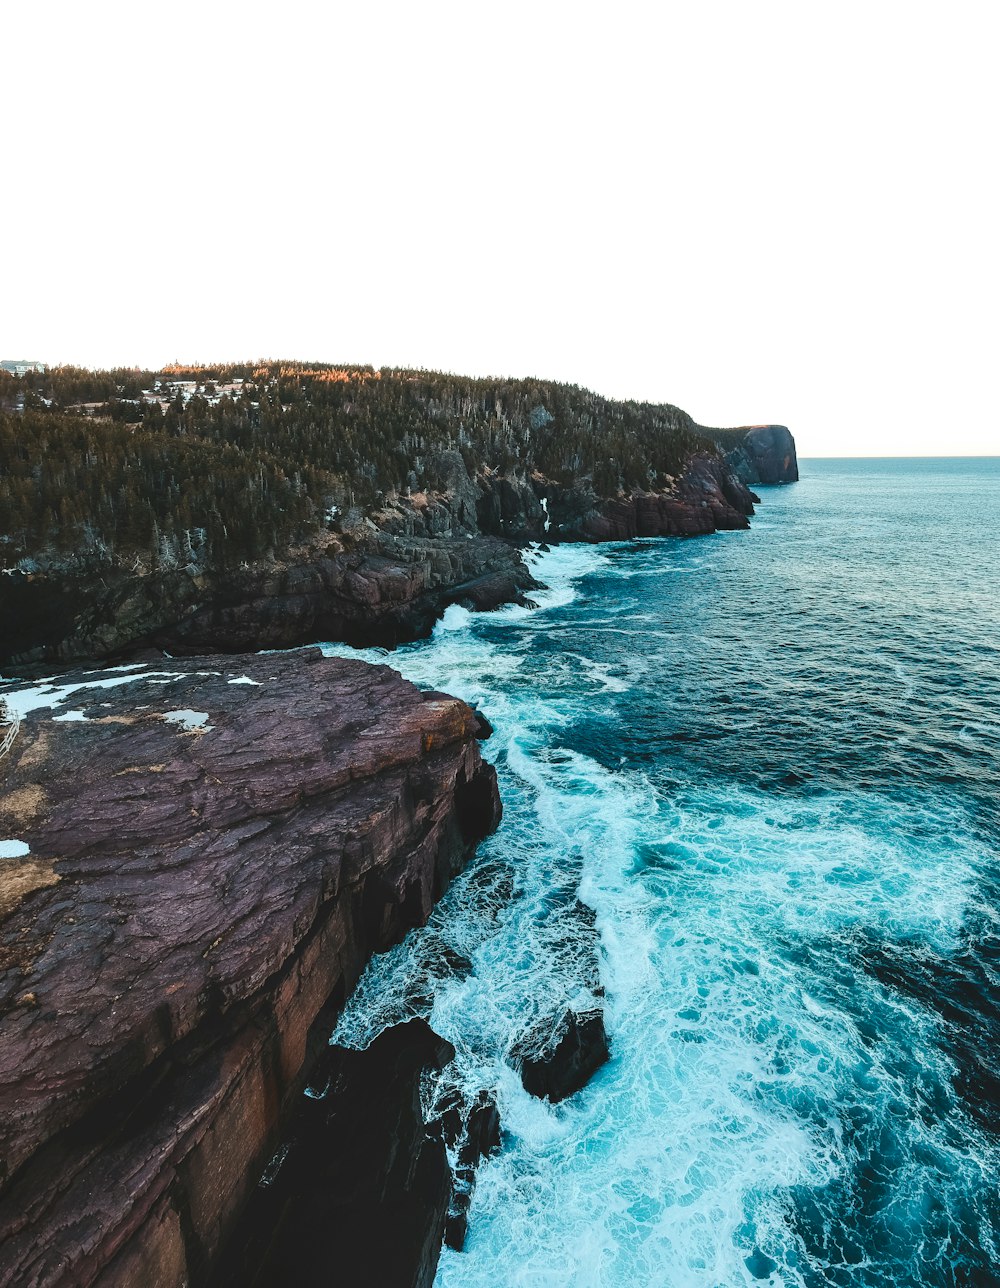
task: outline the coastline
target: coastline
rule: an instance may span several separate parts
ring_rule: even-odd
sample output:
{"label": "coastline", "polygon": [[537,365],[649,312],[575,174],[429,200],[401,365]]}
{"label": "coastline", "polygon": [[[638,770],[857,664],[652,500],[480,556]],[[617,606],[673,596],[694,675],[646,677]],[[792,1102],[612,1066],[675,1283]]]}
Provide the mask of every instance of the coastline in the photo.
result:
{"label": "coastline", "polygon": [[[511,586],[504,587],[493,581],[484,597],[471,593],[469,583],[465,582],[438,593],[433,599],[433,614],[423,611],[419,631],[414,631],[408,638],[421,638],[453,632],[459,637],[470,620],[470,612],[478,607],[495,609],[491,619],[497,623],[524,621],[534,616],[536,604],[540,611],[567,606],[575,596],[575,583],[588,572],[604,566],[606,559],[601,546],[613,547],[620,543],[659,537],[663,528],[690,527],[701,536],[717,531],[745,528],[747,519],[731,507],[714,508],[705,500],[699,503],[704,514],[691,510],[689,501],[682,504],[688,508],[678,511],[662,510],[662,499],[653,498],[650,504],[636,504],[623,511],[612,510],[602,521],[607,524],[608,535],[602,539],[593,533],[588,534],[572,533],[550,546],[546,543],[525,541],[521,544],[474,536],[470,541],[466,535],[466,548],[473,547],[481,540],[493,541],[493,551],[501,544],[516,562],[518,573]],[[110,1279],[101,1278],[101,1283],[126,1282],[139,1265],[148,1266],[150,1256],[170,1264],[178,1263],[188,1267],[183,1273],[193,1277],[192,1282],[207,1282],[205,1276],[211,1274],[221,1251],[225,1248],[232,1226],[248,1197],[248,1191],[241,1189],[238,1197],[218,1195],[214,1199],[217,1215],[211,1219],[212,1234],[204,1227],[193,1245],[185,1232],[188,1218],[184,1217],[179,1226],[165,1209],[154,1222],[150,1214],[153,1208],[128,1224],[128,1239],[134,1250],[115,1269],[96,1243],[87,1256],[92,1258],[89,1270],[84,1270],[81,1262],[79,1272],[88,1283],[94,1274],[111,1275]],[[537,1066],[537,1049],[532,1043],[551,1041],[546,1034],[567,1023],[566,1015],[570,1016],[569,1022],[575,1053],[567,1057],[585,1072],[584,1079],[607,1057],[607,1044],[603,1028],[601,994],[595,992],[588,1010],[572,1010],[559,1015],[545,1015],[537,1017],[542,1027],[537,1035],[530,1039],[514,1063],[525,1071]],[[25,1229],[19,1225],[18,1211],[37,1210],[37,1202],[44,1201],[41,1194],[32,1194],[31,1167],[22,1159],[22,1167],[18,1169],[16,1178],[18,1201],[6,1205],[17,1229],[17,1237],[7,1240],[7,1248],[31,1259],[35,1254],[34,1234],[25,1243]],[[194,669],[208,667],[225,670],[232,665],[250,672],[255,667],[273,665],[266,660],[273,656],[275,668],[283,666],[282,656],[297,668],[299,659],[293,654],[276,654],[272,651],[255,661],[238,657],[206,658],[200,654],[185,660],[168,661],[164,664],[168,670],[182,669],[194,674],[203,673]],[[328,1027],[335,1016],[335,1011],[349,995],[360,968],[358,963],[346,969],[346,984],[332,985],[329,980],[324,985],[320,974],[315,975],[312,986],[317,1000],[318,1009],[316,1013]],[[283,1109],[267,1119],[266,1129],[256,1139],[253,1161],[246,1163],[251,1177],[260,1173],[280,1136],[287,1110]],[[29,720],[29,727],[19,735],[18,743],[8,763],[3,766],[9,785],[26,763],[30,766],[37,739],[37,730],[31,729]],[[432,899],[422,899],[419,912],[414,921],[412,912],[407,913],[403,923],[375,941],[384,948],[399,936],[405,923],[421,925],[427,918],[434,903],[448,882],[431,881],[434,892]],[[310,1062],[296,1057],[289,1066],[290,1079],[282,1084],[279,1100],[286,1107],[308,1075]],[[23,965],[17,967],[19,992],[14,997],[14,1014],[31,1019],[35,1004],[17,1002],[17,998],[37,997],[42,990],[24,986]],[[29,891],[24,907],[30,934],[35,918],[43,909],[47,885],[42,882]],[[92,711],[80,717],[80,723],[64,726],[67,738],[86,740],[91,735],[86,725],[113,718]],[[113,1197],[109,1196],[101,1218],[108,1232],[121,1228],[121,1217]],[[583,935],[582,943],[589,943],[595,932],[590,910],[582,904],[580,927],[573,933]],[[148,664],[161,665],[162,652],[153,652],[152,641],[144,641],[147,647],[142,659]],[[155,1232],[159,1231],[167,1241],[152,1252],[144,1246],[144,1240]],[[64,857],[58,857],[50,867],[57,882],[68,873]],[[347,657],[347,645],[325,644],[322,651],[328,656]],[[426,1266],[436,1262],[439,1241],[434,1246],[419,1253]],[[243,626],[254,633],[260,631],[260,618],[253,617]],[[48,1154],[43,1149],[36,1169],[41,1177],[45,1170]],[[376,569],[391,586],[395,573],[383,566]],[[354,666],[361,666],[367,659],[352,648],[350,654]],[[120,1247],[122,1235],[108,1233],[111,1240],[107,1247]],[[256,643],[281,645],[281,633],[279,629],[277,640],[256,638]],[[121,733],[127,747],[134,745],[134,735],[123,729]],[[450,871],[462,865],[453,857],[444,861]],[[566,1086],[574,1088],[581,1073],[571,1073]],[[432,1219],[432,1224],[446,1218],[453,1219],[448,1213],[439,1212]],[[393,645],[401,643],[399,630],[394,629],[390,638]],[[423,695],[423,701],[433,701],[444,696],[432,693]],[[144,801],[137,820],[140,824],[149,804]],[[385,654],[376,647],[374,660],[385,661]],[[334,1009],[330,1010],[329,999],[333,994],[339,998]],[[540,1075],[539,1088],[546,1086],[548,1074]],[[475,834],[480,837],[489,827],[476,826]],[[361,594],[360,602],[371,607],[370,597]],[[51,665],[44,667],[36,661],[34,668],[52,671]],[[56,1220],[60,1224],[67,1219],[66,1209]],[[58,1276],[50,1280],[43,1278],[38,1282],[60,1283]],[[311,1035],[318,1020],[306,1024]],[[105,1046],[105,1057],[113,1055],[113,1047]],[[261,1052],[251,1054],[251,1061],[260,1061]],[[57,776],[50,785],[63,789]],[[57,1137],[69,1128],[64,1126],[57,1129]],[[300,748],[292,747],[292,755],[300,755]],[[38,821],[44,828],[46,820],[44,813]],[[593,1030],[591,1017],[599,1024],[599,1029]],[[581,1043],[595,1044],[589,1052]],[[207,726],[205,737],[211,737],[211,726]],[[596,965],[592,968],[594,982],[597,978]],[[166,898],[174,898],[177,894],[164,893]],[[76,1009],[71,1005],[66,1008],[69,1014]],[[264,619],[275,620],[273,612]],[[583,952],[594,953],[592,945]],[[171,1038],[167,1046],[168,1052],[174,1042]],[[685,516],[683,523],[677,518],[678,514]],[[194,1181],[192,1196],[198,1192]],[[474,1096],[468,1103],[478,1103]],[[457,805],[460,814],[465,806]],[[132,1267],[126,1271],[121,1268],[126,1265]],[[531,599],[525,594],[528,589],[531,593]],[[126,664],[138,667],[139,662]],[[332,661],[328,665],[336,666],[338,662]],[[97,930],[96,923],[88,929]],[[293,791],[302,791],[298,785]],[[171,888],[168,881],[165,892]],[[472,1194],[468,1187],[464,1193]],[[359,742],[357,750],[363,750]],[[126,1278],[114,1278],[123,1274]]]}
{"label": "coastline", "polygon": [[524,603],[537,586],[524,563],[522,552],[530,542],[594,543],[648,536],[692,536],[748,527],[755,497],[722,458],[696,453],[669,493],[639,493],[600,501],[591,490],[505,479],[469,480],[459,457],[453,464],[453,489],[418,506],[407,499],[351,530],[265,566],[222,572],[194,568],[166,573],[108,566],[89,572],[72,566],[0,578],[0,602],[9,625],[0,649],[0,669],[36,676],[55,666],[127,661],[150,648],[176,655],[299,647],[319,638],[386,647],[428,636],[448,606],[457,603],[484,612],[506,603]]}

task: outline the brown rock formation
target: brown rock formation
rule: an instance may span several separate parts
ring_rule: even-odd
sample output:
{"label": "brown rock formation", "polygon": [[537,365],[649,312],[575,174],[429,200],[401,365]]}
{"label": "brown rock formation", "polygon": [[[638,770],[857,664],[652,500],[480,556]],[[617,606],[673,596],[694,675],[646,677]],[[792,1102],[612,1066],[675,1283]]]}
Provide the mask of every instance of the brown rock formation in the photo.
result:
{"label": "brown rock formation", "polygon": [[290,1132],[269,1172],[268,1183],[257,1188],[211,1288],[319,1288],[334,1282],[390,1288],[431,1288],[442,1244],[453,1181],[442,1133],[431,1133],[421,1102],[421,1080],[425,1070],[439,1070],[455,1056],[454,1048],[434,1033],[421,1018],[386,1029],[362,1052],[331,1045],[320,1057],[312,1079],[317,1091],[301,1098]]}
{"label": "brown rock formation", "polygon": [[565,486],[537,474],[505,477],[485,468],[471,478],[459,453],[442,452],[438,463],[448,488],[438,494],[401,497],[346,532],[324,534],[312,547],[287,552],[274,563],[228,570],[178,569],[167,572],[113,564],[86,572],[72,568],[0,577],[0,666],[20,670],[83,659],[120,657],[150,646],[181,654],[284,648],[326,640],[387,647],[427,636],[447,606],[456,602],[481,611],[524,599],[536,587],[517,544],[532,541],[603,541],[645,536],[697,535],[747,526],[755,498],[719,455],[697,452],[665,490],[600,496],[587,479]]}
{"label": "brown rock formation", "polygon": [[786,426],[770,424],[722,430],[702,430],[705,435],[714,439],[726,453],[729,467],[745,485],[770,485],[795,482],[799,478],[795,440]]}
{"label": "brown rock formation", "polygon": [[[0,890],[10,887],[0,931],[0,1285],[170,1286],[202,1282],[269,1158],[315,1054],[368,958],[420,923],[474,846],[500,819],[494,772],[478,754],[476,715],[458,700],[420,693],[390,669],[308,653],[164,662],[139,681],[76,693],[67,705],[84,711],[86,720],[54,723],[49,710],[29,713],[1,770],[0,837],[18,837],[31,845],[28,859],[0,859]],[[206,712],[200,730],[163,719],[171,710]],[[21,865],[29,864],[38,879],[17,884]]]}

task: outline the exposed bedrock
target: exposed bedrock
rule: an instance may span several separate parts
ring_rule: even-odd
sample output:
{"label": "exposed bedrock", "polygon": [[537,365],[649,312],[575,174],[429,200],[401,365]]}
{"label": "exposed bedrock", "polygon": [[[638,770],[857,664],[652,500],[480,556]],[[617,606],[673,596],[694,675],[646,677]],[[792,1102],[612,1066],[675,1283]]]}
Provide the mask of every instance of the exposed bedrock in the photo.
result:
{"label": "exposed bedrock", "polygon": [[[759,484],[766,485],[795,482],[799,478],[795,442],[787,427],[780,425],[759,425],[741,429],[723,431],[724,437],[720,444],[726,452],[729,465],[743,483],[749,485]],[[711,436],[714,431],[702,431]]]}
{"label": "exposed bedrock", "polygon": [[[567,486],[537,475],[500,477],[487,471],[478,476],[477,522],[481,531],[500,534],[516,541],[596,541],[630,539],[637,536],[689,536],[749,526],[747,516],[753,513],[753,496],[720,457],[700,452],[690,458],[682,473],[659,492],[638,490],[609,497],[599,495],[586,480]],[[407,520],[408,531],[422,531],[421,523],[440,530],[437,506],[428,503]],[[462,514],[467,513],[467,504],[463,502]],[[457,463],[450,477],[457,475]]]}
{"label": "exposed bedrock", "polygon": [[[755,498],[716,456],[698,455],[691,460],[685,472],[669,493],[637,492],[628,497],[605,500],[571,522],[556,521],[556,534],[562,539],[577,534],[591,540],[625,540],[638,537],[681,536],[705,535],[716,531],[748,528]],[[563,515],[567,502],[556,496],[552,509],[555,516]]]}
{"label": "exposed bedrock", "polygon": [[413,1019],[386,1029],[364,1051],[329,1045],[316,1062],[307,1094],[302,1097],[283,1142],[250,1201],[211,1284],[211,1288],[323,1288],[332,1282],[388,1288],[430,1288],[443,1243],[461,1247],[476,1166],[500,1144],[499,1118],[493,1097],[483,1092],[470,1103],[454,1087],[431,1109],[428,1082],[445,1078],[456,1051],[421,1019]]}
{"label": "exposed bedrock", "polygon": [[364,530],[348,543],[332,537],[324,547],[267,566],[219,571],[184,570],[143,573],[116,567],[101,568],[95,574],[50,572],[0,578],[0,664],[9,669],[87,659],[106,659],[146,647],[162,648],[176,655],[296,647],[322,640],[340,640],[359,646],[389,646],[427,636],[447,606],[457,602],[484,611],[508,602],[524,602],[524,593],[536,587],[516,546],[491,536],[469,539],[400,537]]}
{"label": "exposed bedrock", "polygon": [[161,662],[139,681],[77,691],[64,704],[86,717],[57,723],[51,710],[29,712],[1,769],[0,837],[20,837],[31,849],[27,858],[0,860],[0,1281],[18,1288],[202,1284],[273,1153],[340,1008],[370,956],[421,923],[478,841],[499,823],[495,771],[480,758],[475,713],[457,699],[423,694],[390,669],[308,652]]}
{"label": "exposed bedrock", "polygon": [[378,511],[338,533],[321,533],[310,547],[287,552],[267,564],[219,571],[194,567],[166,571],[110,562],[86,570],[67,565],[0,578],[0,666],[11,669],[88,659],[118,658],[148,646],[183,655],[292,647],[325,639],[388,647],[427,636],[448,605],[461,604],[480,612],[525,599],[536,586],[519,548],[529,541],[597,541],[700,534],[747,527],[755,498],[720,456],[698,452],[664,489],[600,497],[586,480],[565,486],[536,474],[503,476],[484,468],[472,478],[458,452],[441,452],[435,470],[444,481],[441,493],[394,496]]}

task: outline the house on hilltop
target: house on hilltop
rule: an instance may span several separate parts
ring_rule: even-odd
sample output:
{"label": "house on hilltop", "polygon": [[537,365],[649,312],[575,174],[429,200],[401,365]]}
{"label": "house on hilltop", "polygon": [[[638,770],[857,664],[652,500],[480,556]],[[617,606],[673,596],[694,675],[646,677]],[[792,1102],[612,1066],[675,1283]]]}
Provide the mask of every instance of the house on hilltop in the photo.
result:
{"label": "house on hilltop", "polygon": [[46,370],[46,364],[41,362],[25,360],[2,360],[0,363],[0,369],[16,375],[22,375],[35,371],[44,373]]}

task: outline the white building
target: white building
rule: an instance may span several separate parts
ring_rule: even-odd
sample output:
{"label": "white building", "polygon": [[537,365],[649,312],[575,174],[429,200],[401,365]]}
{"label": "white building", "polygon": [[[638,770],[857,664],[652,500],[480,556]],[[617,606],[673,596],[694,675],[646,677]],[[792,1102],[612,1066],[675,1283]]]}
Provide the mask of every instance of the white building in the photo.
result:
{"label": "white building", "polygon": [[22,375],[34,371],[45,372],[47,365],[41,362],[24,360],[2,360],[0,364],[1,369],[16,375]]}

